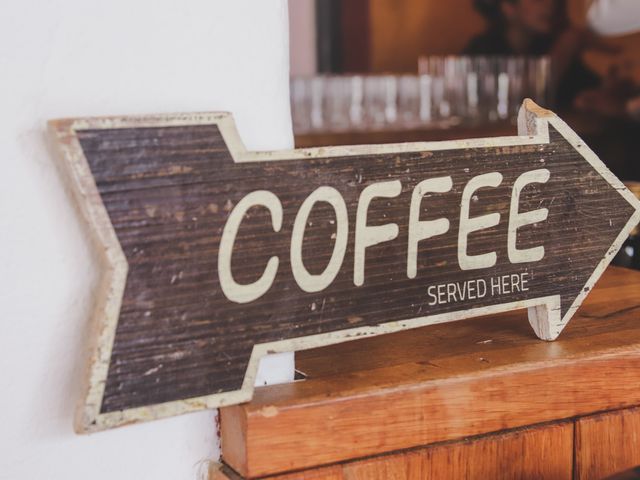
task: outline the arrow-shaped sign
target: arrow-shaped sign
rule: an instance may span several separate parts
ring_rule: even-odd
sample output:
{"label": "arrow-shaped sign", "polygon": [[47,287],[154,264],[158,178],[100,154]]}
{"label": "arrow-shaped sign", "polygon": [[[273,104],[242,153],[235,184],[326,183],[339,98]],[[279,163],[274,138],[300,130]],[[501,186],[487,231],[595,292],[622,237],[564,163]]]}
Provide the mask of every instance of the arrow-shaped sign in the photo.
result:
{"label": "arrow-shaped sign", "polygon": [[371,335],[527,307],[530,321],[540,339],[556,339],[640,217],[640,204],[567,125],[551,113],[526,100],[519,117],[519,136],[447,142],[321,148],[266,152],[246,152],[228,113],[63,120],[51,122],[74,191],[102,256],[104,272],[96,303],[96,334],[87,394],[76,425],[85,431],[250,400],[259,359],[266,353],[304,349]]}

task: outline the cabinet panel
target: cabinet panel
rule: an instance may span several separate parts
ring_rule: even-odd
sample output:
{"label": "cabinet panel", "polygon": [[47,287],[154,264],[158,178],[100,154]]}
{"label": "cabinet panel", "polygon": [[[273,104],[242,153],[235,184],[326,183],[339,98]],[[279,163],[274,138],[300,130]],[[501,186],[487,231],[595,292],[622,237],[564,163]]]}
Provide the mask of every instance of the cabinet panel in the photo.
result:
{"label": "cabinet panel", "polygon": [[576,422],[576,480],[587,480],[601,478],[640,465],[640,407],[582,418]]}
{"label": "cabinet panel", "polygon": [[[270,480],[410,480],[447,479],[484,480],[492,478],[528,480],[571,480],[573,472],[573,457],[574,425],[570,421],[556,424],[529,428],[507,433],[491,435],[463,441],[436,445],[360,460],[269,477]],[[245,478],[224,467],[225,473],[214,468],[211,473],[210,480],[240,480]]]}
{"label": "cabinet panel", "polygon": [[573,446],[573,426],[570,422],[522,430],[517,432],[488,436],[474,440],[434,446],[416,450],[410,452],[350,463],[343,465],[344,480],[375,480],[400,479],[415,480],[448,478],[453,479],[484,479],[491,478],[514,479],[548,479],[559,480],[572,478]]}

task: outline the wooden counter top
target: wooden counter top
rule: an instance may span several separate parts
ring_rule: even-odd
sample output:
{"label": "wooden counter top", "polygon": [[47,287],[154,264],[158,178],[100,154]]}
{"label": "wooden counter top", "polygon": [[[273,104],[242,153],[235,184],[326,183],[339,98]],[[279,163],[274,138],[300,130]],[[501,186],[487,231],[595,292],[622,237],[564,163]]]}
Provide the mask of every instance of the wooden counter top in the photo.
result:
{"label": "wooden counter top", "polygon": [[607,271],[559,339],[549,344],[537,339],[528,323],[525,310],[417,329],[296,353],[296,366],[308,379],[291,384],[258,388],[251,403],[221,409],[221,430],[224,461],[243,476],[252,477],[299,469],[531,425],[576,417],[598,412],[640,405],[640,272],[612,267]]}

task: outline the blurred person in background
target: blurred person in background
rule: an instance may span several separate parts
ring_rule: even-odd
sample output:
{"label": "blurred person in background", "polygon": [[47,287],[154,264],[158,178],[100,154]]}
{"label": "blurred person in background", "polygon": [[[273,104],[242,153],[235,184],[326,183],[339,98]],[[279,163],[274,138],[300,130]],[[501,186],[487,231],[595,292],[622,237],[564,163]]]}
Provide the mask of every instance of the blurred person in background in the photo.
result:
{"label": "blurred person in background", "polygon": [[487,30],[470,41],[463,53],[471,55],[549,55],[552,63],[552,88],[555,93],[555,105],[560,109],[572,107],[581,92],[598,88],[601,84],[600,78],[583,63],[580,57],[582,51],[588,48],[594,48],[607,51],[614,51],[589,29],[571,26],[567,14],[566,0],[474,0],[474,6],[485,18],[489,24]]}
{"label": "blurred person in background", "polygon": [[[576,106],[583,111],[588,111],[611,117],[630,117],[640,121],[640,90],[630,78],[626,78],[619,73],[618,69],[613,68],[605,82],[602,88],[589,90],[581,93],[576,100]],[[589,3],[587,13],[587,23],[590,29],[602,36],[618,36],[640,32],[640,0],[585,0]]]}

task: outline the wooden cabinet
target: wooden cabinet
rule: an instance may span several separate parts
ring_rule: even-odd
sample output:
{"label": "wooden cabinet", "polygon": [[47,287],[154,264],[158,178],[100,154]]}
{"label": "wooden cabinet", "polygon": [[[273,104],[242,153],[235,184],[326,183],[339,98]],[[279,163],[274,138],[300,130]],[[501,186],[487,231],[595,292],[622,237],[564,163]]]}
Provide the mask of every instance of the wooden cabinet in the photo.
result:
{"label": "wooden cabinet", "polygon": [[505,478],[529,478],[533,479],[570,480],[572,473],[571,465],[572,461],[573,426],[570,422],[533,429],[525,429],[521,431],[482,437],[478,439],[417,449],[406,453],[382,456],[371,459],[348,463],[342,466],[339,478],[344,480],[433,479],[456,478],[474,480]]}
{"label": "wooden cabinet", "polygon": [[[426,479],[462,478],[470,480],[481,480],[501,478],[520,478],[560,480],[570,480],[572,476],[572,460],[573,426],[570,422],[533,429],[528,429],[517,432],[489,436],[474,440],[434,446],[337,465],[276,476],[276,480],[380,480],[403,479],[421,480]],[[545,462],[538,461],[543,455]]]}
{"label": "wooden cabinet", "polygon": [[576,423],[575,449],[576,453],[575,474],[576,479],[585,480],[604,477],[640,465],[640,408],[636,408],[596,415],[578,419]]}
{"label": "wooden cabinet", "polygon": [[540,342],[531,330],[523,311],[424,328],[297,353],[297,366],[306,376],[305,380],[286,385],[258,388],[251,403],[220,409],[224,469],[212,472],[212,478],[345,479],[513,478],[536,479],[598,479],[640,464],[640,396],[640,272],[610,268],[557,342]]}

